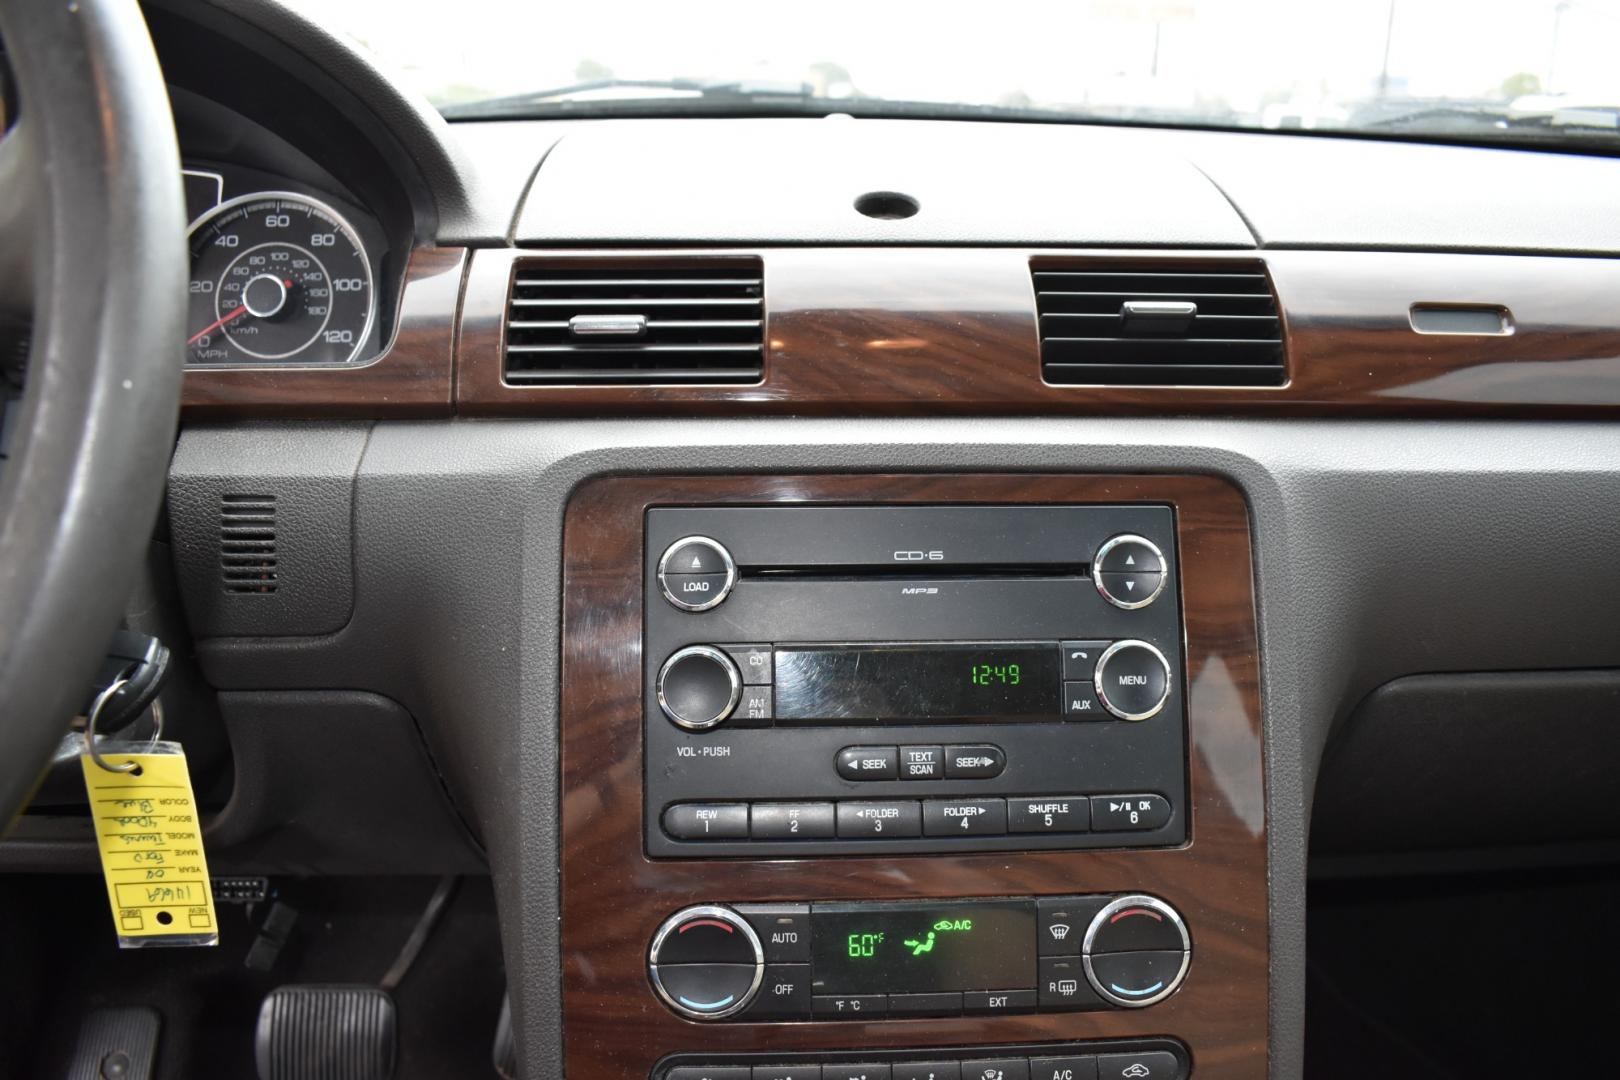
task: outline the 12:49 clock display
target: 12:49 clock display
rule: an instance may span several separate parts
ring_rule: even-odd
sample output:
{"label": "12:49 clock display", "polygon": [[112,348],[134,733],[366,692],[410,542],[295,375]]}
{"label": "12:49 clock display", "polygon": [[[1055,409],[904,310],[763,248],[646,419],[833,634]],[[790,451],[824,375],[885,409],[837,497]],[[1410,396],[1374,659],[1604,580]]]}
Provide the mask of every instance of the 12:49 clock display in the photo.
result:
{"label": "12:49 clock display", "polygon": [[1011,685],[1015,686],[1021,683],[1021,665],[1016,663],[1009,664],[974,664],[970,669],[970,677],[973,685],[986,686],[994,684]]}

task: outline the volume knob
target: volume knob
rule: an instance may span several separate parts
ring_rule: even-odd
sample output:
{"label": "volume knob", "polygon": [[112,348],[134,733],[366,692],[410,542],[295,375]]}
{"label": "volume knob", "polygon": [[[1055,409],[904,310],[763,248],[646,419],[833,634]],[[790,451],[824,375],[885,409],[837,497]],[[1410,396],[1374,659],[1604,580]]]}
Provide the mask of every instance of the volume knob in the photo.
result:
{"label": "volume knob", "polygon": [[662,711],[675,724],[689,731],[705,731],[716,726],[730,716],[739,702],[744,683],[735,663],[722,651],[707,645],[693,645],[681,649],[669,657],[661,669],[657,681],[657,698]]}
{"label": "volume knob", "polygon": [[740,1013],[753,1002],[764,976],[764,956],[761,943],[747,920],[731,909],[716,905],[702,905],[686,908],[665,921],[654,936],[648,955],[649,979],[660,998],[679,1015],[694,1020],[717,1020]]}

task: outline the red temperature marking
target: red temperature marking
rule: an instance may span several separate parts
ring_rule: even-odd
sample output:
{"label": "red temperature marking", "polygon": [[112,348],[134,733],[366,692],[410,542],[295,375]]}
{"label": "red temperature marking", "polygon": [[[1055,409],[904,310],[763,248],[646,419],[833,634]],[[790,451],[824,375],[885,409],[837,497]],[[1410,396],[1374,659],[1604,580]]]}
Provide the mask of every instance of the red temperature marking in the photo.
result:
{"label": "red temperature marking", "polygon": [[1163,917],[1159,914],[1151,910],[1143,908],[1131,908],[1120,911],[1110,918],[1110,924],[1116,923],[1121,919],[1126,917],[1139,915],[1151,917],[1157,921],[1163,921]]}

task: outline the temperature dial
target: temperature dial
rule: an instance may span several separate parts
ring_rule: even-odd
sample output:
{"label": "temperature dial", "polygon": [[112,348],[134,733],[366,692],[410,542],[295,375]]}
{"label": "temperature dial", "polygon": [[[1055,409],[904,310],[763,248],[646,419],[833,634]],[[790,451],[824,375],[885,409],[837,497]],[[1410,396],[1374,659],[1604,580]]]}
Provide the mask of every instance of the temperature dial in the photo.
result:
{"label": "temperature dial", "polygon": [[754,1002],[764,975],[764,953],[759,939],[747,920],[732,909],[715,905],[687,907],[667,920],[654,935],[648,959],[650,981],[660,998],[679,1015],[694,1020],[717,1020],[737,1014]]}
{"label": "temperature dial", "polygon": [[1127,1008],[1140,1008],[1159,1002],[1173,993],[1183,982],[1191,960],[1191,944],[1184,921],[1171,905],[1155,897],[1137,894],[1120,897],[1103,907],[1091,921],[1082,944],[1082,960],[1086,976],[1097,993],[1112,1004]]}

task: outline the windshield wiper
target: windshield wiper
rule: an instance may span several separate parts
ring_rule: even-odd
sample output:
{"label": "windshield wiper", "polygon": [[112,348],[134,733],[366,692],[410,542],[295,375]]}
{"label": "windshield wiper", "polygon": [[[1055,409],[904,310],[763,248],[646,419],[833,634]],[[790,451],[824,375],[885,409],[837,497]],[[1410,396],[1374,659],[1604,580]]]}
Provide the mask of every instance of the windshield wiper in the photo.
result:
{"label": "windshield wiper", "polygon": [[[443,106],[440,111],[448,119],[484,119],[531,115],[537,112],[614,110],[628,105],[641,109],[662,104],[691,104],[694,98],[714,102],[742,103],[803,102],[816,98],[811,84],[744,80],[656,79],[605,78],[579,82],[560,87]],[[618,98],[579,98],[600,90],[636,89],[661,92]]]}
{"label": "windshield wiper", "polygon": [[[1357,124],[1352,121],[1351,127],[1360,130],[1399,130],[1422,134],[1445,130],[1498,131],[1515,135],[1544,135],[1551,139],[1566,137],[1570,134],[1615,136],[1620,136],[1620,130],[1613,125],[1559,118],[1555,112],[1516,112],[1504,106],[1454,104],[1450,105],[1429,105]],[[1587,112],[1612,111],[1588,109]]]}

